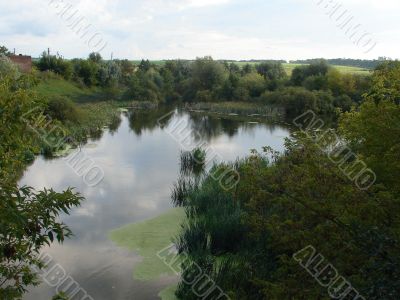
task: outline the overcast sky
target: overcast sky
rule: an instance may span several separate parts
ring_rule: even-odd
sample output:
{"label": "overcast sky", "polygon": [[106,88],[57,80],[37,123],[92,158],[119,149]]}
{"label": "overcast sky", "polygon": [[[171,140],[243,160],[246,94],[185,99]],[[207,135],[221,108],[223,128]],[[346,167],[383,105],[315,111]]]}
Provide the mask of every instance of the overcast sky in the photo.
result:
{"label": "overcast sky", "polygon": [[[101,50],[102,57],[109,58],[113,52],[115,58],[142,59],[166,59],[179,58],[188,59],[208,55],[218,59],[295,59],[320,57],[331,58],[341,57],[356,58],[376,58],[380,56],[400,58],[400,0],[283,0],[80,0],[18,0],[12,1],[0,0],[0,43],[11,49],[15,48],[18,53],[28,54],[37,57],[45,49],[49,47],[53,53],[57,51],[66,57],[86,57],[92,50]],[[355,34],[351,37],[352,31],[346,32],[349,27],[339,28],[347,20],[356,27]],[[86,36],[82,37],[76,33],[80,26],[88,26]],[[74,27],[74,21],[83,20]],[[334,11],[336,3],[342,4]],[[71,7],[69,9],[62,13],[64,7]]]}

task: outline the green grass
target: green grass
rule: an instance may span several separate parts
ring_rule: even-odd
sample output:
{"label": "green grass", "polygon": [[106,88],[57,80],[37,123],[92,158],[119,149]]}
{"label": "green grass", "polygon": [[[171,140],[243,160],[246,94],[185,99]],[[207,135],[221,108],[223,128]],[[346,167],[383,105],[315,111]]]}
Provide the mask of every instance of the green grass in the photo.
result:
{"label": "green grass", "polygon": [[336,68],[341,72],[344,73],[356,74],[363,75],[369,75],[371,74],[371,70],[366,69],[357,67],[347,66],[333,66]]}
{"label": "green grass", "polygon": [[41,80],[41,81],[34,89],[39,95],[50,99],[53,97],[61,96],[69,98],[75,102],[93,102],[97,100],[106,100],[104,92],[99,87],[93,88],[82,88],[72,81],[68,81],[60,77],[54,76],[51,78]]}
{"label": "green grass", "polygon": [[157,257],[157,253],[165,248],[172,243],[172,239],[179,233],[180,225],[185,218],[185,214],[183,208],[175,208],[160,216],[143,222],[131,224],[115,230],[109,233],[109,238],[120,247],[124,247],[139,254],[144,259],[141,263],[135,266],[133,273],[133,278],[137,280],[147,281],[148,280],[154,280],[165,274],[170,275],[174,275],[173,271],[167,266]]}
{"label": "green grass", "polygon": [[56,96],[63,96],[68,97],[72,99],[81,97],[86,95],[90,93],[90,90],[85,90],[80,88],[72,82],[65,80],[61,78],[52,78],[50,79],[42,80],[39,84],[34,90],[40,95],[50,98]]}

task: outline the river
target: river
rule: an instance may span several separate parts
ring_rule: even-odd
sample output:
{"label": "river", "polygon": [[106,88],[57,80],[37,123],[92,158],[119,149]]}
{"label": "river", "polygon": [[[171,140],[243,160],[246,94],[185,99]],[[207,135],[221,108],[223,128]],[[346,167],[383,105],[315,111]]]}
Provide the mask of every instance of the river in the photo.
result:
{"label": "river", "polygon": [[[83,179],[63,158],[49,160],[39,156],[25,172],[19,185],[28,185],[38,189],[53,187],[57,192],[74,186],[86,199],[79,208],[73,209],[69,215],[60,215],[61,220],[70,227],[75,235],[62,245],[55,244],[44,250],[95,300],[126,299],[158,299],[158,293],[177,279],[167,277],[146,282],[133,279],[132,272],[142,258],[134,252],[117,246],[107,237],[110,231],[125,225],[156,217],[172,208],[170,197],[172,184],[176,181],[179,173],[179,153],[188,143],[187,139],[183,142],[173,127],[177,124],[187,124],[190,143],[200,142],[209,146],[222,159],[227,161],[246,156],[253,149],[261,150],[264,145],[279,151],[284,148],[284,138],[289,136],[289,130],[282,125],[270,122],[258,122],[244,121],[234,117],[210,116],[202,114],[176,111],[163,117],[169,110],[129,112],[122,113],[120,126],[111,130],[105,130],[102,136],[91,140],[80,150],[102,170],[104,177],[96,186],[88,186]],[[55,287],[43,282],[40,286],[33,288],[23,297],[28,300],[49,299],[55,294]]]}

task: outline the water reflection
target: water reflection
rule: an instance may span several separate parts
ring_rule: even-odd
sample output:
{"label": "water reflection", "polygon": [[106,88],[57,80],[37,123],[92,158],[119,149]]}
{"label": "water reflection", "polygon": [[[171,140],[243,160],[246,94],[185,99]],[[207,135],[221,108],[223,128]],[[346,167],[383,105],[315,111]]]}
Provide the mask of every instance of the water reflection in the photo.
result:
{"label": "water reflection", "polygon": [[[171,185],[177,178],[179,171],[179,155],[182,147],[163,128],[179,120],[186,120],[195,133],[192,138],[203,138],[226,160],[232,160],[247,155],[250,149],[260,149],[267,144],[277,150],[283,150],[283,138],[289,135],[288,130],[280,126],[260,123],[254,124],[216,117],[178,112],[163,118],[161,129],[158,120],[169,112],[168,108],[155,111],[123,114],[120,122],[104,133],[100,139],[91,140],[82,150],[104,170],[105,178],[97,187],[87,187],[63,159],[46,160],[39,157],[26,171],[20,183],[33,186],[38,189],[52,187],[59,192],[72,185],[87,198],[81,207],[74,209],[71,214],[62,216],[62,220],[70,226],[75,235],[62,246],[55,245],[45,250],[52,255],[56,261],[62,265],[71,276],[97,300],[120,299],[157,299],[157,293],[171,282],[172,278],[165,278],[155,282],[140,282],[132,280],[132,269],[141,259],[134,254],[116,247],[108,240],[107,233],[111,230],[127,224],[157,216],[172,207],[170,200]],[[55,290],[43,284],[26,295],[24,299],[50,299]]]}

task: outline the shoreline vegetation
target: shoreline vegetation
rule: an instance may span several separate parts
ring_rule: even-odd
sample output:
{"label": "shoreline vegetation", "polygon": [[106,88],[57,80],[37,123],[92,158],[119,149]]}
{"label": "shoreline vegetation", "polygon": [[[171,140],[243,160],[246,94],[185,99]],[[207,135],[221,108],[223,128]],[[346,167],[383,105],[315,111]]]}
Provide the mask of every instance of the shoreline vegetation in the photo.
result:
{"label": "shoreline vegetation", "polygon": [[[400,142],[397,130],[388,130],[400,124],[400,90],[398,85],[400,77],[400,63],[396,62],[379,68],[375,71],[370,89],[357,110],[340,114],[336,133],[332,130],[321,132],[314,114],[306,113],[296,120],[303,130],[292,135],[286,142],[286,150],[282,153],[276,153],[266,146],[260,154],[254,150],[248,157],[239,161],[213,166],[217,169],[233,168],[240,180],[233,189],[225,189],[212,175],[215,171],[193,174],[186,172],[174,186],[173,202],[176,206],[185,208],[186,218],[180,233],[174,240],[179,253],[189,257],[182,262],[182,278],[189,277],[201,268],[209,277],[200,279],[196,285],[209,286],[214,282],[224,294],[221,299],[293,299],[326,299],[336,287],[335,298],[348,299],[397,299],[400,294],[399,282],[394,279],[399,275],[400,255],[397,245],[399,231],[399,180],[400,170],[398,150]],[[200,297],[192,286],[181,279],[175,294],[179,299],[194,300]],[[359,182],[362,172],[369,172],[374,174]],[[346,289],[336,288],[341,284],[347,283]],[[347,151],[350,147],[354,153],[349,156]],[[340,138],[346,143],[337,143]],[[388,174],[396,174],[395,179]]]}

